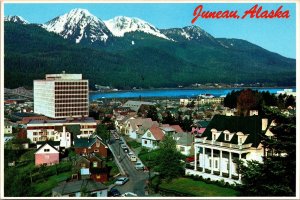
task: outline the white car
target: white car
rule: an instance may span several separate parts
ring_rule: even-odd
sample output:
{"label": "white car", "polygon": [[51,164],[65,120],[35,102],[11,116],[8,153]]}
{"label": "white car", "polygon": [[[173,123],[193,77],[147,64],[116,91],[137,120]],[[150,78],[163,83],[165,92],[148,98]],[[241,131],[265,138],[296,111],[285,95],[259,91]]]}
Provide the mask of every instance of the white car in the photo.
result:
{"label": "white car", "polygon": [[144,170],[144,165],[139,161],[135,163],[135,169],[138,170]]}
{"label": "white car", "polygon": [[116,185],[122,185],[126,183],[129,179],[130,178],[124,177],[121,177],[117,178],[117,180],[115,182]]}
{"label": "white car", "polygon": [[122,193],[121,197],[137,197],[137,194],[131,192],[127,192],[123,194]]}

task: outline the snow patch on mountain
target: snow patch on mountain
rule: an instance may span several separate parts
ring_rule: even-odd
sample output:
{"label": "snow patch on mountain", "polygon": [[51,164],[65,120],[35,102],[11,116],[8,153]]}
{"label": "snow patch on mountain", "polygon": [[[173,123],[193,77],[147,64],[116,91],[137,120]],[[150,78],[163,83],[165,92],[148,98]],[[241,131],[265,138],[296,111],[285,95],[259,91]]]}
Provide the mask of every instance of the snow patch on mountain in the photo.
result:
{"label": "snow patch on mountain", "polygon": [[4,17],[4,21],[8,21],[22,24],[29,24],[29,22],[22,17],[20,16],[11,16],[9,15]]}
{"label": "snow patch on mountain", "polygon": [[78,43],[84,38],[86,39],[90,39],[92,43],[96,41],[106,41],[111,34],[102,20],[99,19],[95,16],[91,14],[88,10],[84,9],[72,9],[69,13],[59,16],[48,22],[42,26],[48,31],[57,33],[66,39],[67,38],[71,38],[75,39],[75,42]]}
{"label": "snow patch on mountain", "polygon": [[163,34],[155,27],[149,23],[145,21],[138,18],[132,18],[124,16],[118,16],[114,18],[109,20],[104,21],[104,22],[113,35],[117,37],[123,37],[125,33],[134,32],[138,31],[153,35],[162,38],[170,40],[169,39],[169,38]]}

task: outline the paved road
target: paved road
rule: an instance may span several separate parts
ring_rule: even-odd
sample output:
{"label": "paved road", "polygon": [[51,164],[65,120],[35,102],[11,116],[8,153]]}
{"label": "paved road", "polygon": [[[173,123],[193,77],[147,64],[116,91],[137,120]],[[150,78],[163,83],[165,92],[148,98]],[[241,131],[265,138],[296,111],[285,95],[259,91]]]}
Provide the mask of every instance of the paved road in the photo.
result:
{"label": "paved road", "polygon": [[[138,195],[139,196],[145,196],[145,188],[146,182],[148,179],[148,173],[140,170],[136,170],[134,167],[134,162],[130,161],[126,154],[120,146],[119,141],[112,138],[111,143],[112,151],[114,151],[115,155],[120,156],[119,161],[123,168],[125,172],[128,176],[129,180],[128,182],[121,186],[115,186],[114,188],[118,189],[122,194],[126,192],[132,192]],[[119,158],[114,158],[117,159]]]}

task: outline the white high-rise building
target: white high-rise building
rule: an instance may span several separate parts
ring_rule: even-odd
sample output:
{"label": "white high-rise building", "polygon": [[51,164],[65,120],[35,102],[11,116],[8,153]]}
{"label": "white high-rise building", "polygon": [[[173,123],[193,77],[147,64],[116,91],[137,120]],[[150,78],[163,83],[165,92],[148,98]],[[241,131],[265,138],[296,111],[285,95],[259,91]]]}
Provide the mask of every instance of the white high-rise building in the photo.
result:
{"label": "white high-rise building", "polygon": [[79,117],[87,117],[89,109],[88,106],[89,91],[88,88],[88,80],[82,80],[82,74],[65,74],[64,72],[61,74],[46,74],[46,80],[34,80],[34,113],[42,114],[51,118],[56,118]]}

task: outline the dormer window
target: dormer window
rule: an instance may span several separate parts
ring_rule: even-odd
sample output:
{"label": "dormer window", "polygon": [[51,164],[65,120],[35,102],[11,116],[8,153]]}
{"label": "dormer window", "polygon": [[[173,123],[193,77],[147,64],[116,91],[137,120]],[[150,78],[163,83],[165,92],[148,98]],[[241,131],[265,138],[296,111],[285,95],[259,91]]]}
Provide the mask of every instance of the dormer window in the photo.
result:
{"label": "dormer window", "polygon": [[239,137],[239,145],[242,145],[243,141],[243,138],[241,137]]}
{"label": "dormer window", "polygon": [[229,134],[225,134],[225,141],[229,141]]}
{"label": "dormer window", "polygon": [[230,132],[227,130],[225,130],[224,133],[225,137],[225,141],[230,141]]}

